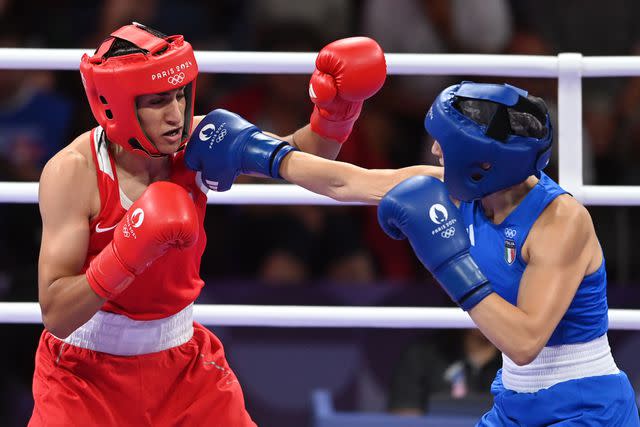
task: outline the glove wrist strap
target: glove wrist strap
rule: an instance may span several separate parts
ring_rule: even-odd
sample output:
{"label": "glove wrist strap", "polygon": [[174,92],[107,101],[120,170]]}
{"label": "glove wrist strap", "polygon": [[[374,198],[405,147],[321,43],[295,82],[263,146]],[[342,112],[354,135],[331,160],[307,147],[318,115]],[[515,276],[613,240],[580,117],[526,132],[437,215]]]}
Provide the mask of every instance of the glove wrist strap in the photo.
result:
{"label": "glove wrist strap", "polygon": [[315,105],[310,120],[311,130],[317,134],[325,138],[335,140],[343,144],[348,138],[352,130],[353,126],[359,115],[359,113],[352,117],[344,120],[331,120],[322,115],[318,107]]}
{"label": "glove wrist strap", "polygon": [[246,174],[253,173],[257,173],[275,178],[280,178],[279,171],[280,162],[294,147],[290,146],[286,141],[271,137],[260,132],[254,132],[249,138],[248,142],[241,156],[241,172]]}
{"label": "glove wrist strap", "polygon": [[470,310],[487,296],[494,292],[489,281],[479,268],[475,261],[467,251],[450,260],[441,266],[434,272],[434,276],[450,297],[466,311]]}
{"label": "glove wrist strap", "polygon": [[90,286],[97,295],[106,299],[112,299],[125,290],[135,278],[135,274],[128,270],[120,260],[116,253],[112,242],[101,251],[91,262],[85,274],[88,282]]}
{"label": "glove wrist strap", "polygon": [[295,151],[299,151],[298,149],[288,144],[282,144],[272,157],[271,161],[270,170],[270,176],[274,178],[282,179],[282,178],[279,172],[281,162],[290,152]]}

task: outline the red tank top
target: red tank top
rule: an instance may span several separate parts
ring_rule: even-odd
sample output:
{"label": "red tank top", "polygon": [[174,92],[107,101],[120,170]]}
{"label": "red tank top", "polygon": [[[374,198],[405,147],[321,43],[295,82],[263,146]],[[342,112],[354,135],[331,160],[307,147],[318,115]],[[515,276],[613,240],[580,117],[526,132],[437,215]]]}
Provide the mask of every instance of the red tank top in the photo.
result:
{"label": "red tank top", "polygon": [[[201,186],[199,176],[184,165],[183,151],[174,155],[171,159],[171,168],[170,181],[180,185],[187,190],[194,200],[197,209],[200,225],[199,239],[195,245],[185,250],[171,249],[135,279],[125,291],[116,298],[105,303],[101,310],[125,315],[136,320],[150,320],[162,318],[175,314],[194,301],[198,296],[204,284],[199,275],[200,261],[206,245],[206,237],[203,225],[207,200],[205,187]],[[131,204],[119,187],[115,164],[108,151],[102,128],[98,127],[91,132],[91,141],[92,157],[95,165],[101,204],[100,212],[90,223],[90,239],[87,257],[82,272],[86,271],[90,262],[113,239],[113,230]]]}

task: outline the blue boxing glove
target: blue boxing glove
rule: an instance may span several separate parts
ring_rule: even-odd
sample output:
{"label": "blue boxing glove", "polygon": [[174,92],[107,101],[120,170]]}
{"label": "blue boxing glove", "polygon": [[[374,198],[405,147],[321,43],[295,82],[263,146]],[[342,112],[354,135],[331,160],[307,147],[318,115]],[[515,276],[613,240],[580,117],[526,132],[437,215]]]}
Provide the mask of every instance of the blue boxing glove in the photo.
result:
{"label": "blue boxing glove", "polygon": [[378,208],[378,221],[384,231],[394,239],[408,238],[417,256],[453,300],[466,311],[470,310],[483,299],[493,292],[492,287],[469,253],[470,242],[457,208],[450,200],[445,185],[438,179],[428,176],[415,176],[398,184],[383,197]]}
{"label": "blue boxing glove", "polygon": [[193,132],[187,144],[185,155],[185,162],[190,169],[202,172],[202,183],[210,189],[221,192],[229,189],[238,175],[255,173],[274,178],[280,178],[279,169],[282,159],[290,152],[296,149],[284,141],[265,135],[254,125],[245,120],[240,116],[223,109],[216,109],[206,115]]}

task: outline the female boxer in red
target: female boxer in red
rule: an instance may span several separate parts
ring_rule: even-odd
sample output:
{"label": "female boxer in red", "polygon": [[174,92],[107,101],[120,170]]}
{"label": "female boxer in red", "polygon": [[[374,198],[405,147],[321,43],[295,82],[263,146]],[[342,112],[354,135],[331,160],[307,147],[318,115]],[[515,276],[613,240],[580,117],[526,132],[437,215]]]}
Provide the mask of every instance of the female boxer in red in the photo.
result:
{"label": "female boxer in red", "polygon": [[[180,36],[169,37],[138,24],[131,24],[114,31],[91,57],[85,55],[81,62],[81,76],[94,117],[100,126],[79,136],[49,161],[41,176],[39,197],[43,228],[39,267],[39,297],[45,328],[37,352],[33,388],[35,406],[29,426],[65,425],[152,426],[202,425],[228,427],[255,426],[245,408],[241,387],[226,360],[221,343],[212,333],[192,320],[192,305],[203,286],[198,267],[207,241],[203,225],[207,197],[199,175],[185,167],[183,149],[200,117],[192,117],[198,67],[191,46]],[[360,38],[337,41],[322,50],[311,82],[316,91],[336,91],[335,101],[314,107],[311,124],[282,139],[303,150],[332,158],[336,156],[359,113],[362,102],[382,86],[386,72],[383,53],[373,40]],[[342,79],[355,69],[358,73],[358,96],[352,96]]]}

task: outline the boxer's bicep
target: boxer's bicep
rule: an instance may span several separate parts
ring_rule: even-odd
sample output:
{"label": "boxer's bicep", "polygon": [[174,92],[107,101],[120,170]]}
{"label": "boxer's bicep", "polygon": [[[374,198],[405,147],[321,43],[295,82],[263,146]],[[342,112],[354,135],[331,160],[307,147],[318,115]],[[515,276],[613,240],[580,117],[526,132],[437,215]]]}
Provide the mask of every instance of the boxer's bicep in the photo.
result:
{"label": "boxer's bicep", "polygon": [[[568,202],[557,198],[541,216],[532,229],[531,235],[535,240],[528,250],[529,260],[520,283],[518,298],[518,307],[530,316],[535,326],[543,346],[553,331],[566,312],[588,270],[593,254],[593,248],[590,243],[595,233],[587,210],[572,199]],[[546,216],[554,219],[546,221]]]}

